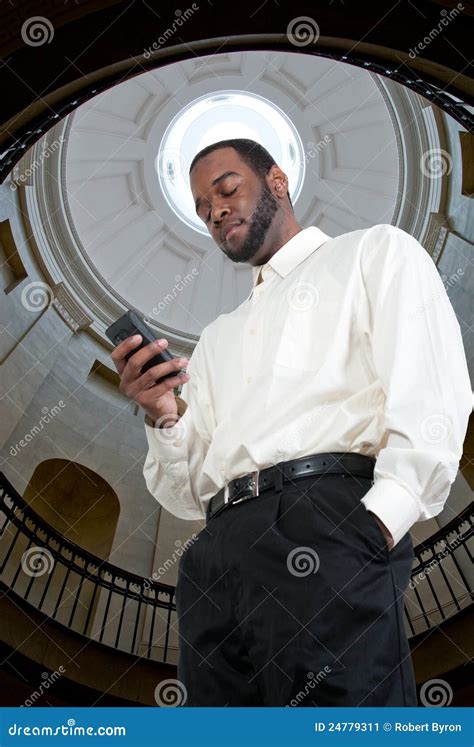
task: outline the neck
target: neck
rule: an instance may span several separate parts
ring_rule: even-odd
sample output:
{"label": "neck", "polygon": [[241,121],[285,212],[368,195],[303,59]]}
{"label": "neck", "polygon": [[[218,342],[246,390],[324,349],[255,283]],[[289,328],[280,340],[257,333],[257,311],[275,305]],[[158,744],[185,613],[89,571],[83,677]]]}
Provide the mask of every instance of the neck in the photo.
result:
{"label": "neck", "polygon": [[304,229],[294,219],[285,223],[282,225],[276,224],[275,229],[271,236],[269,235],[260,250],[255,256],[250,264],[257,266],[266,264],[272,256],[294,236]]}

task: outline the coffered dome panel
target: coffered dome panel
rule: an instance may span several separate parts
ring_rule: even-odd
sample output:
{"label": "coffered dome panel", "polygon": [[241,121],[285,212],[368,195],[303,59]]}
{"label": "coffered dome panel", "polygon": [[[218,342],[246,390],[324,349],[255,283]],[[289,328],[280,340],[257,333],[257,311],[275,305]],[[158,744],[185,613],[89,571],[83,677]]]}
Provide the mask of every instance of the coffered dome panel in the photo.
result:
{"label": "coffered dome panel", "polygon": [[95,311],[94,329],[98,334],[128,306],[139,310],[173,341],[196,341],[202,329],[221,313],[233,310],[248,294],[252,278],[250,266],[229,260],[192,215],[186,213],[191,196],[188,177],[189,164],[196,152],[210,142],[231,137],[252,137],[262,143],[287,173],[296,216],[301,226],[316,225],[331,236],[383,222],[399,225],[421,239],[426,229],[427,213],[437,207],[435,186],[420,179],[418,162],[434,132],[431,106],[416,94],[358,67],[301,53],[236,52],[180,62],[145,73],[112,88],[85,103],[54,129],[62,134],[62,146],[43,168],[54,172],[57,188],[41,191],[41,179],[35,179],[36,196],[28,198],[50,225],[47,250],[53,258],[55,281],[69,281],[76,299]]}

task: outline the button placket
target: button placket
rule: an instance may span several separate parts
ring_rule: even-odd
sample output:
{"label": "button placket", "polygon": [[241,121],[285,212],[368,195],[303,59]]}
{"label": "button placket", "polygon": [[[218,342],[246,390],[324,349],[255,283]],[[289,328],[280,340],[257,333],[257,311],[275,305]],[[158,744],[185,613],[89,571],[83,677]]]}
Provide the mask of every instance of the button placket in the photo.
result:
{"label": "button placket", "polygon": [[254,377],[256,352],[259,346],[259,341],[260,331],[258,318],[256,314],[251,313],[248,317],[243,330],[242,353],[243,358],[242,363],[242,372],[244,384],[249,385],[254,381]]}

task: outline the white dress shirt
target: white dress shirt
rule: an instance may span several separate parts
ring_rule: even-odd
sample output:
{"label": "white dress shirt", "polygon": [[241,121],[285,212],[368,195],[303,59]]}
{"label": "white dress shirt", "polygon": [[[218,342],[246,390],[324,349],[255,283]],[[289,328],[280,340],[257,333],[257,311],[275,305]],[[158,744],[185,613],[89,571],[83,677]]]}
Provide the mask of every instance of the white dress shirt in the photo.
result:
{"label": "white dress shirt", "polygon": [[[415,522],[436,516],[442,510],[457,472],[472,405],[471,387],[459,324],[433,260],[414,238],[399,228],[383,224],[331,238],[314,225],[302,230],[278,250],[264,267],[253,267],[253,288],[246,300],[230,313],[223,313],[204,329],[188,363],[189,378],[178,397],[180,419],[169,429],[154,428],[148,418],[144,420],[149,449],[143,469],[147,487],[160,504],[182,519],[202,519],[210,498],[229,480],[286,460],[323,452],[356,452],[376,457],[373,484],[361,501],[376,514],[392,534],[395,546]],[[260,268],[264,282],[256,283]]]}

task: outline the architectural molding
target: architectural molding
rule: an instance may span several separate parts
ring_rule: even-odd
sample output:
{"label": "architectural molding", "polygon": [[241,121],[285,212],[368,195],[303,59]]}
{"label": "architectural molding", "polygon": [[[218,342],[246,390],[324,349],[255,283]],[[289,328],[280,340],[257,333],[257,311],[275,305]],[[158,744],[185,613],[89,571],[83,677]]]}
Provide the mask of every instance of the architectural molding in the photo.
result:
{"label": "architectural molding", "polygon": [[[229,264],[212,242],[177,219],[160,192],[154,163],[165,127],[180,108],[209,90],[209,76],[198,75],[203,61],[175,63],[164,78],[164,69],[149,71],[97,97],[55,125],[22,159],[13,177],[22,183],[18,189],[34,252],[50,285],[59,291],[55,307],[72,330],[85,329],[109,348],[104,329],[130,307],[145,314],[157,333],[166,336],[174,353],[189,355],[207,321],[236,307],[244,299],[251,281],[251,270],[246,266]],[[332,236],[379,222],[392,222],[418,239],[432,255],[435,223],[429,216],[441,214],[446,177],[434,178],[421,167],[423,155],[444,145],[441,122],[430,102],[393,81],[350,66],[316,57],[306,59],[308,66],[303,73],[296,63],[302,59],[290,53],[232,52],[211,58],[220,87],[219,71],[225,73],[225,88],[245,90],[251,80],[252,90],[273,101],[291,116],[307,149],[328,135],[330,143],[313,154],[295,211],[302,225],[318,225]],[[360,133],[368,129],[366,154],[350,147],[351,141],[361,144]],[[385,144],[380,147],[387,159],[370,164],[378,140]],[[92,210],[79,204],[90,190],[96,196]],[[118,190],[114,214],[110,212],[110,188]],[[364,108],[353,92],[354,86],[368,98]],[[395,164],[386,180],[383,171],[387,164]],[[181,280],[195,273],[187,288]],[[156,306],[165,309],[158,314],[149,313]],[[24,178],[33,174],[30,187]],[[172,298],[166,309],[163,299]]]}

